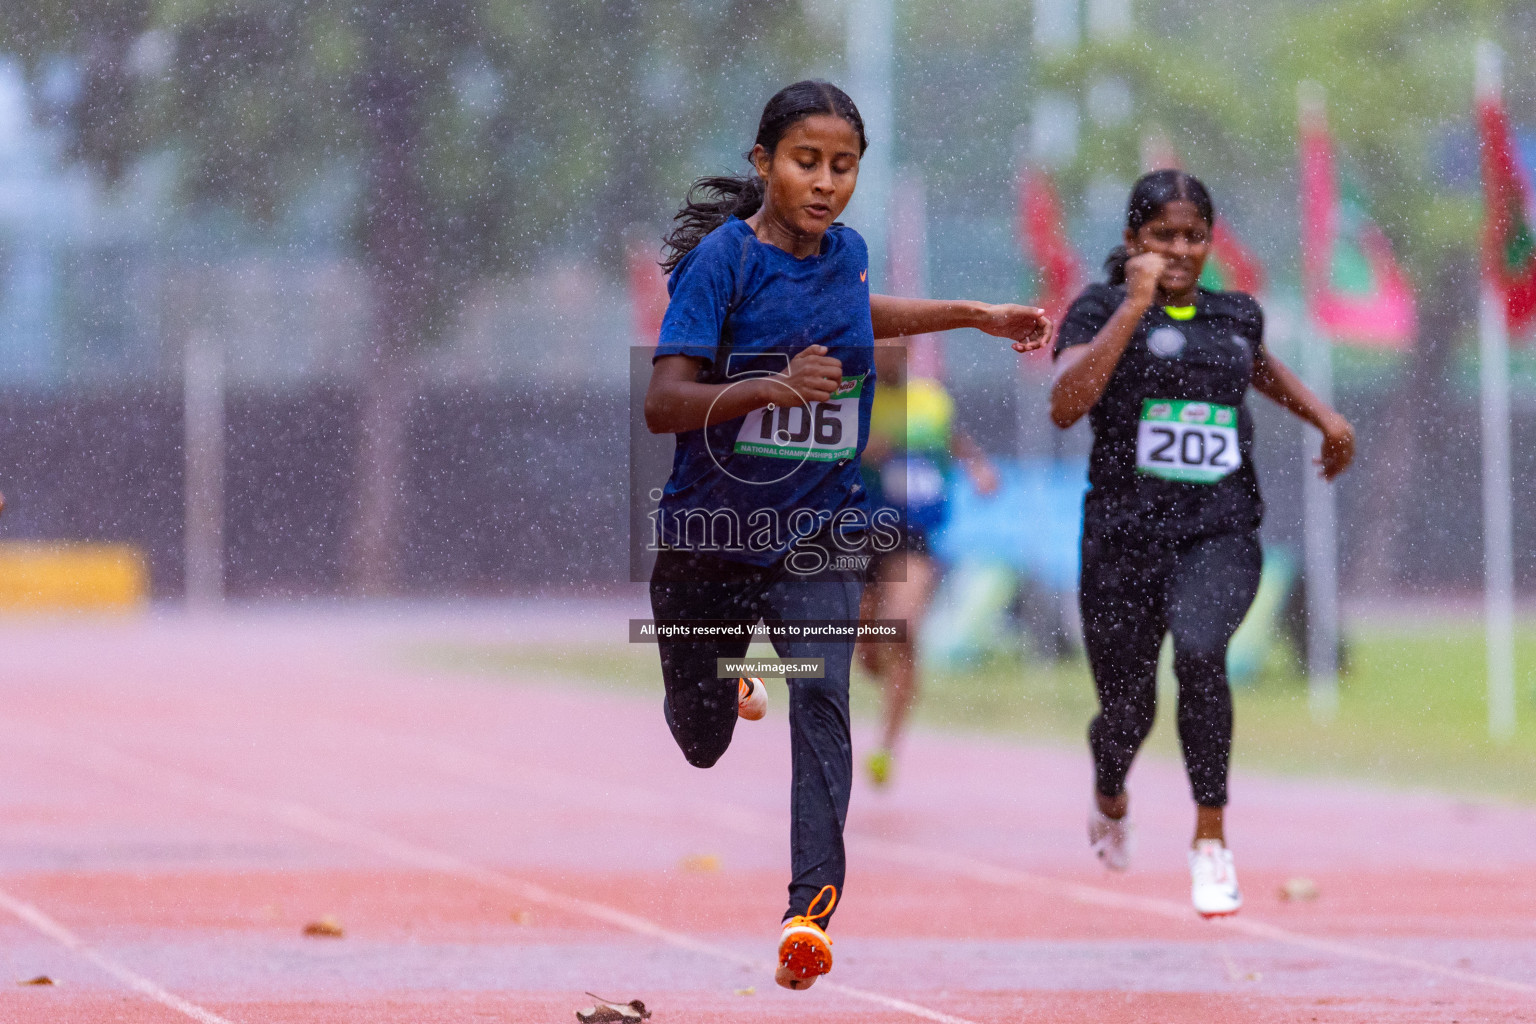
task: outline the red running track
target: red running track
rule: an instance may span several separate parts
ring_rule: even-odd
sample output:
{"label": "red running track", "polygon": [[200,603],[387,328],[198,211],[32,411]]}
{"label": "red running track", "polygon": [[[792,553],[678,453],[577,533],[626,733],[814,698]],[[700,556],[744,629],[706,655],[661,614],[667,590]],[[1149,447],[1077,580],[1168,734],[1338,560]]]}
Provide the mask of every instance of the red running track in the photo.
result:
{"label": "red running track", "polygon": [[[648,1003],[658,1024],[694,1022],[1233,1022],[1536,1021],[1536,809],[1237,773],[1230,827],[1249,907],[1229,922],[1201,922],[1188,907],[1183,854],[1191,812],[1179,767],[1148,760],[1132,776],[1141,841],[1136,869],[1120,878],[1099,871],[1081,835],[1089,782],[1087,753],[954,735],[915,734],[891,793],[856,790],[849,825],[851,873],[834,929],[837,970],[808,993],[777,990],[768,971],[787,874],[787,729],[781,716],[742,725],[730,754],[709,773],[689,768],[670,742],[655,697],[616,696],[532,677],[513,683],[419,667],[404,652],[431,640],[585,642],[622,636],[628,606],[539,604],[447,609],[261,611],[200,620],[182,618],[0,625],[0,1020],[8,1022],[571,1022],[587,991]],[[1318,900],[1288,905],[1277,889],[1296,874],[1317,880]],[[302,926],[330,914],[346,928],[343,938],[305,938]],[[40,974],[58,980],[54,987],[12,985]]]}

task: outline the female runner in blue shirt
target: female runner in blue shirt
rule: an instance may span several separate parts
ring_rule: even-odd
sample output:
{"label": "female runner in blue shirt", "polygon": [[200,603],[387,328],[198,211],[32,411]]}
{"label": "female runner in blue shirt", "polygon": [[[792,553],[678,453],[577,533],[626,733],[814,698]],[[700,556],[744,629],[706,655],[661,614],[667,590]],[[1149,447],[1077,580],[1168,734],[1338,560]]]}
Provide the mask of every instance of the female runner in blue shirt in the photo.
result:
{"label": "female runner in blue shirt", "polygon": [[[749,158],[754,174],[697,180],[667,239],[670,296],[644,407],[650,431],[677,434],[674,467],[656,513],[660,546],[650,592],[658,623],[706,619],[746,627],[757,622],[857,623],[863,573],[871,552],[900,541],[894,529],[874,518],[860,479],[860,454],[868,438],[875,340],[970,326],[1010,340],[1021,353],[1045,344],[1051,327],[1041,310],[1023,306],[871,296],[867,285],[868,253],[860,235],[836,221],[853,194],[866,141],[862,119],[850,97],[825,81],[802,81],[781,90],[765,106]],[[830,941],[823,930],[845,879],[843,833],[852,775],[848,695],[853,636],[774,639],[776,650],[787,660],[823,659],[824,677],[788,679],[792,741],[791,880],[775,980],[789,988],[806,988],[831,968]],[[727,751],[737,718],[760,719],[767,703],[761,680],[717,679],[717,658],[742,658],[750,641],[738,637],[713,641],[660,640],[666,719],[688,762],[707,769]]]}

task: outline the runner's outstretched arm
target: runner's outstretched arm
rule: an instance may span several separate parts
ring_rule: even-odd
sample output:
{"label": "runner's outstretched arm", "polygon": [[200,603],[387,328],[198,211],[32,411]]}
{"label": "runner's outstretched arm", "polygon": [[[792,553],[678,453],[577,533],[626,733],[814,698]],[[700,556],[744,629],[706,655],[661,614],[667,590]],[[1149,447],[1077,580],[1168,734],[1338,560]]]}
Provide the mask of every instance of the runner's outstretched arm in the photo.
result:
{"label": "runner's outstretched arm", "polygon": [[1325,479],[1332,481],[1347,468],[1353,459],[1355,440],[1354,429],[1344,417],[1314,394],[1294,373],[1272,354],[1266,351],[1261,353],[1255,362],[1252,382],[1255,389],[1321,431],[1323,435],[1323,445],[1320,457],[1314,460]]}
{"label": "runner's outstretched arm", "polygon": [[1040,348],[1049,341],[1052,329],[1051,321],[1040,308],[1013,304],[991,304],[966,300],[931,300],[871,294],[870,302],[875,338],[879,340],[969,327],[1012,340],[1015,351],[1026,352]]}

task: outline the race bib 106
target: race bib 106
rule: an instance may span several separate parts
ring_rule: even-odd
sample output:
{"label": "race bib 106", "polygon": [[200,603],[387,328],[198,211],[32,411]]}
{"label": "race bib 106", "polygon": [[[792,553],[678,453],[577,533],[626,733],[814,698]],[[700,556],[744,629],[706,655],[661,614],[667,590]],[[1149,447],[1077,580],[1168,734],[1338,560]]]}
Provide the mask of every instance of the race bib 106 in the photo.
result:
{"label": "race bib 106", "polygon": [[754,410],[745,417],[733,447],[734,453],[803,461],[835,461],[852,458],[856,454],[859,434],[859,410],[865,375],[843,378],[839,388],[828,401],[795,405],[776,405]]}
{"label": "race bib 106", "polygon": [[1242,465],[1237,428],[1237,410],[1229,406],[1203,402],[1148,399],[1144,401],[1137,436],[1137,472],[1173,481],[1214,484]]}

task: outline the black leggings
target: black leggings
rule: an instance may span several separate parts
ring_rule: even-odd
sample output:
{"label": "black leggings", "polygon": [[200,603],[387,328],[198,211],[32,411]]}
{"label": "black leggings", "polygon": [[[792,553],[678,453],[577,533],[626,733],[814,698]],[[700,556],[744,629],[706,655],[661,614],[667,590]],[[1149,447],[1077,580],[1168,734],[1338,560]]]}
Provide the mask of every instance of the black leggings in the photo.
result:
{"label": "black leggings", "polygon": [[[805,914],[824,884],[843,892],[846,867],[843,835],[853,778],[849,707],[849,680],[854,644],[850,639],[816,638],[799,640],[775,639],[774,646],[781,657],[797,660],[823,658],[825,678],[787,678],[791,742],[791,880],[786,918]],[[703,619],[746,624],[792,620],[850,623],[858,621],[863,576],[850,570],[826,569],[808,577],[791,574],[782,562],[760,569],[707,556],[664,550],[658,556],[650,588],[653,610],[657,621]],[[718,678],[716,658],[743,658],[749,646],[747,639],[711,641],[662,640],[658,643],[665,687],[664,715],[674,737],[690,764],[704,769],[713,766],[728,749],[737,723],[737,680]]]}
{"label": "black leggings", "polygon": [[1157,662],[1164,635],[1172,631],[1178,691],[1178,730],[1195,803],[1205,807],[1225,807],[1233,718],[1226,666],[1227,646],[1257,593],[1263,559],[1258,539],[1253,533],[1223,534],[1177,544],[1141,546],[1112,543],[1084,534],[1080,598],[1085,643],[1101,708],[1088,729],[1099,794],[1120,796],[1134,757],[1151,730],[1155,714]]}

